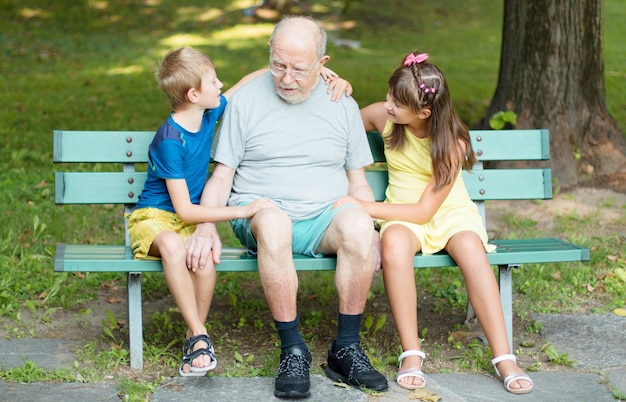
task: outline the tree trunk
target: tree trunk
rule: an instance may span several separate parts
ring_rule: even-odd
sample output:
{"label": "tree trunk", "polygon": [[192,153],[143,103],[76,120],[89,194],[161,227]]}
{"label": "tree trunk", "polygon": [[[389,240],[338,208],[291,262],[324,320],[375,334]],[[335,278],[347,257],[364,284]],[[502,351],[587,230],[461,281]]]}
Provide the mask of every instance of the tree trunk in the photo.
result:
{"label": "tree trunk", "polygon": [[505,0],[502,47],[499,77],[496,92],[481,125],[484,129],[490,116],[499,111],[512,110],[518,115],[517,128],[548,128],[550,132],[551,158],[550,164],[558,185],[568,187],[595,175],[606,175],[620,171],[626,171],[626,136],[620,132],[606,107],[602,39],[602,11],[601,0]]}

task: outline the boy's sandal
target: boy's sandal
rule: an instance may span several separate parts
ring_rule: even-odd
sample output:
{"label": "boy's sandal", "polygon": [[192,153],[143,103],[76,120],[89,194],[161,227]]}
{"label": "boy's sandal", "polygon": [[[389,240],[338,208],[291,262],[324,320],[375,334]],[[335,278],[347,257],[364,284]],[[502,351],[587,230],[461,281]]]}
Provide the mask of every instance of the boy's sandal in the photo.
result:
{"label": "boy's sandal", "polygon": [[[495,370],[496,375],[503,383],[505,390],[511,393],[516,394],[524,394],[529,393],[533,390],[534,384],[531,378],[527,374],[523,373],[512,373],[507,376],[503,379],[502,376],[496,366],[500,362],[508,360],[512,361],[517,364],[515,355],[511,354],[506,354],[493,358],[491,361],[493,366]],[[524,388],[510,388],[511,383],[518,380],[528,381],[530,385]]]}
{"label": "boy's sandal", "polygon": [[[206,334],[201,334],[185,340],[183,348],[183,356],[179,371],[180,376],[204,376],[209,371],[214,369],[217,365],[217,360],[214,353],[214,349],[210,337]],[[208,355],[211,359],[211,363],[205,367],[193,367],[192,362],[201,355]],[[193,348],[197,342],[204,342],[208,345],[207,347],[198,349],[194,351]],[[183,369],[185,365],[189,365],[189,372],[185,372]]]}
{"label": "boy's sandal", "polygon": [[[396,381],[399,386],[406,389],[412,390],[420,388],[424,388],[426,383],[425,377],[422,371],[421,372],[421,367],[426,356],[422,351],[418,350],[409,350],[402,353],[398,358],[399,364],[399,369],[402,365],[402,361],[407,357],[414,356],[418,356],[422,359],[419,367],[407,368],[399,371],[396,377]],[[422,380],[422,384],[418,385],[409,384],[401,382],[400,380],[407,377],[416,377]]]}

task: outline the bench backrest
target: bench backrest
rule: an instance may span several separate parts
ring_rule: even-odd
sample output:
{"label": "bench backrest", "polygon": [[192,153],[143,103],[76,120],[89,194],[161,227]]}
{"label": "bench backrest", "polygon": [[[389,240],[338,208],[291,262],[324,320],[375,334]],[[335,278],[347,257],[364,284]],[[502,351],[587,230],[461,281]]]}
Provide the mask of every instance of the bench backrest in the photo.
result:
{"label": "bench backrest", "polygon": [[[146,178],[145,165],[148,159],[148,149],[155,131],[71,131],[55,130],[53,137],[53,162],[58,163],[90,163],[86,171],[69,171],[55,172],[55,203],[59,205],[68,204],[123,204],[125,212],[131,212],[141,192]],[[464,179],[469,195],[477,205],[486,228],[485,200],[531,200],[552,198],[551,170],[547,168],[495,169],[485,169],[483,162],[524,160],[529,161],[546,160],[550,159],[548,129],[531,130],[470,130],[473,147],[479,159],[471,172],[463,171]],[[383,142],[378,132],[368,132],[368,140],[376,163],[366,172],[368,181],[378,202],[384,200],[388,177],[385,165]],[[99,164],[122,164],[116,172]],[[130,242],[126,231],[126,243]]]}
{"label": "bench backrest", "polygon": [[[55,203],[60,204],[134,204],[143,187],[146,174],[136,169],[136,164],[146,164],[148,157],[148,147],[154,135],[154,131],[68,131],[56,130],[54,134],[53,159],[55,163],[122,163],[119,171],[108,171],[99,167],[85,172],[55,172]],[[474,149],[480,161],[471,172],[463,172],[465,183],[471,198],[475,201],[506,199],[548,199],[552,197],[551,173],[549,168],[517,169],[485,169],[482,163],[491,161],[544,160],[550,159],[548,130],[470,130]],[[387,181],[387,175],[384,165],[374,167],[366,173],[377,200],[383,200]],[[384,162],[383,143],[378,132],[369,132],[368,137],[375,162]]]}

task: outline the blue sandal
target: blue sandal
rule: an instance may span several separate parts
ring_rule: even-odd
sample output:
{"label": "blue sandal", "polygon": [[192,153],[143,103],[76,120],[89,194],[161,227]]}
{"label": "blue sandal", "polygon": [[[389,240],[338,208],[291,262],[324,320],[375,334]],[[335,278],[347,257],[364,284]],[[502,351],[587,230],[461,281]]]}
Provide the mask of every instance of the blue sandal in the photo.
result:
{"label": "blue sandal", "polygon": [[[179,374],[182,376],[204,376],[209,371],[214,369],[217,365],[217,360],[214,353],[214,349],[210,337],[206,334],[201,334],[185,340],[183,348],[183,355],[182,362],[179,368]],[[192,362],[201,355],[208,355],[211,359],[211,363],[206,367],[193,367]],[[209,346],[195,350],[192,350],[197,342],[204,342]],[[184,372],[183,369],[186,364],[189,365],[190,372]]]}

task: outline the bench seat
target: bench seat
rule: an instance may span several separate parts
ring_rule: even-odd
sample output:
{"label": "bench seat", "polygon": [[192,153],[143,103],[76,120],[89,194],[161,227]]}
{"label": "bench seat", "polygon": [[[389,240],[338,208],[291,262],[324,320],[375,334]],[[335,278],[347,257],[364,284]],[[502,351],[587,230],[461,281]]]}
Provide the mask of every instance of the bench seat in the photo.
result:
{"label": "bench seat", "polygon": [[[61,244],[55,249],[54,270],[58,272],[162,272],[161,260],[135,260],[129,247],[121,245],[79,245]],[[489,242],[497,246],[496,252],[487,254],[491,265],[502,265],[580,261],[589,260],[589,249],[575,245],[557,238],[537,238],[533,239],[493,240]],[[224,248],[222,252],[221,263],[215,267],[218,272],[242,272],[257,271],[256,257],[250,256],[244,248]],[[332,257],[312,258],[301,255],[294,255],[296,270],[335,270],[336,259]],[[446,252],[430,255],[417,254],[414,260],[414,268],[430,268],[456,266],[454,261]]]}

